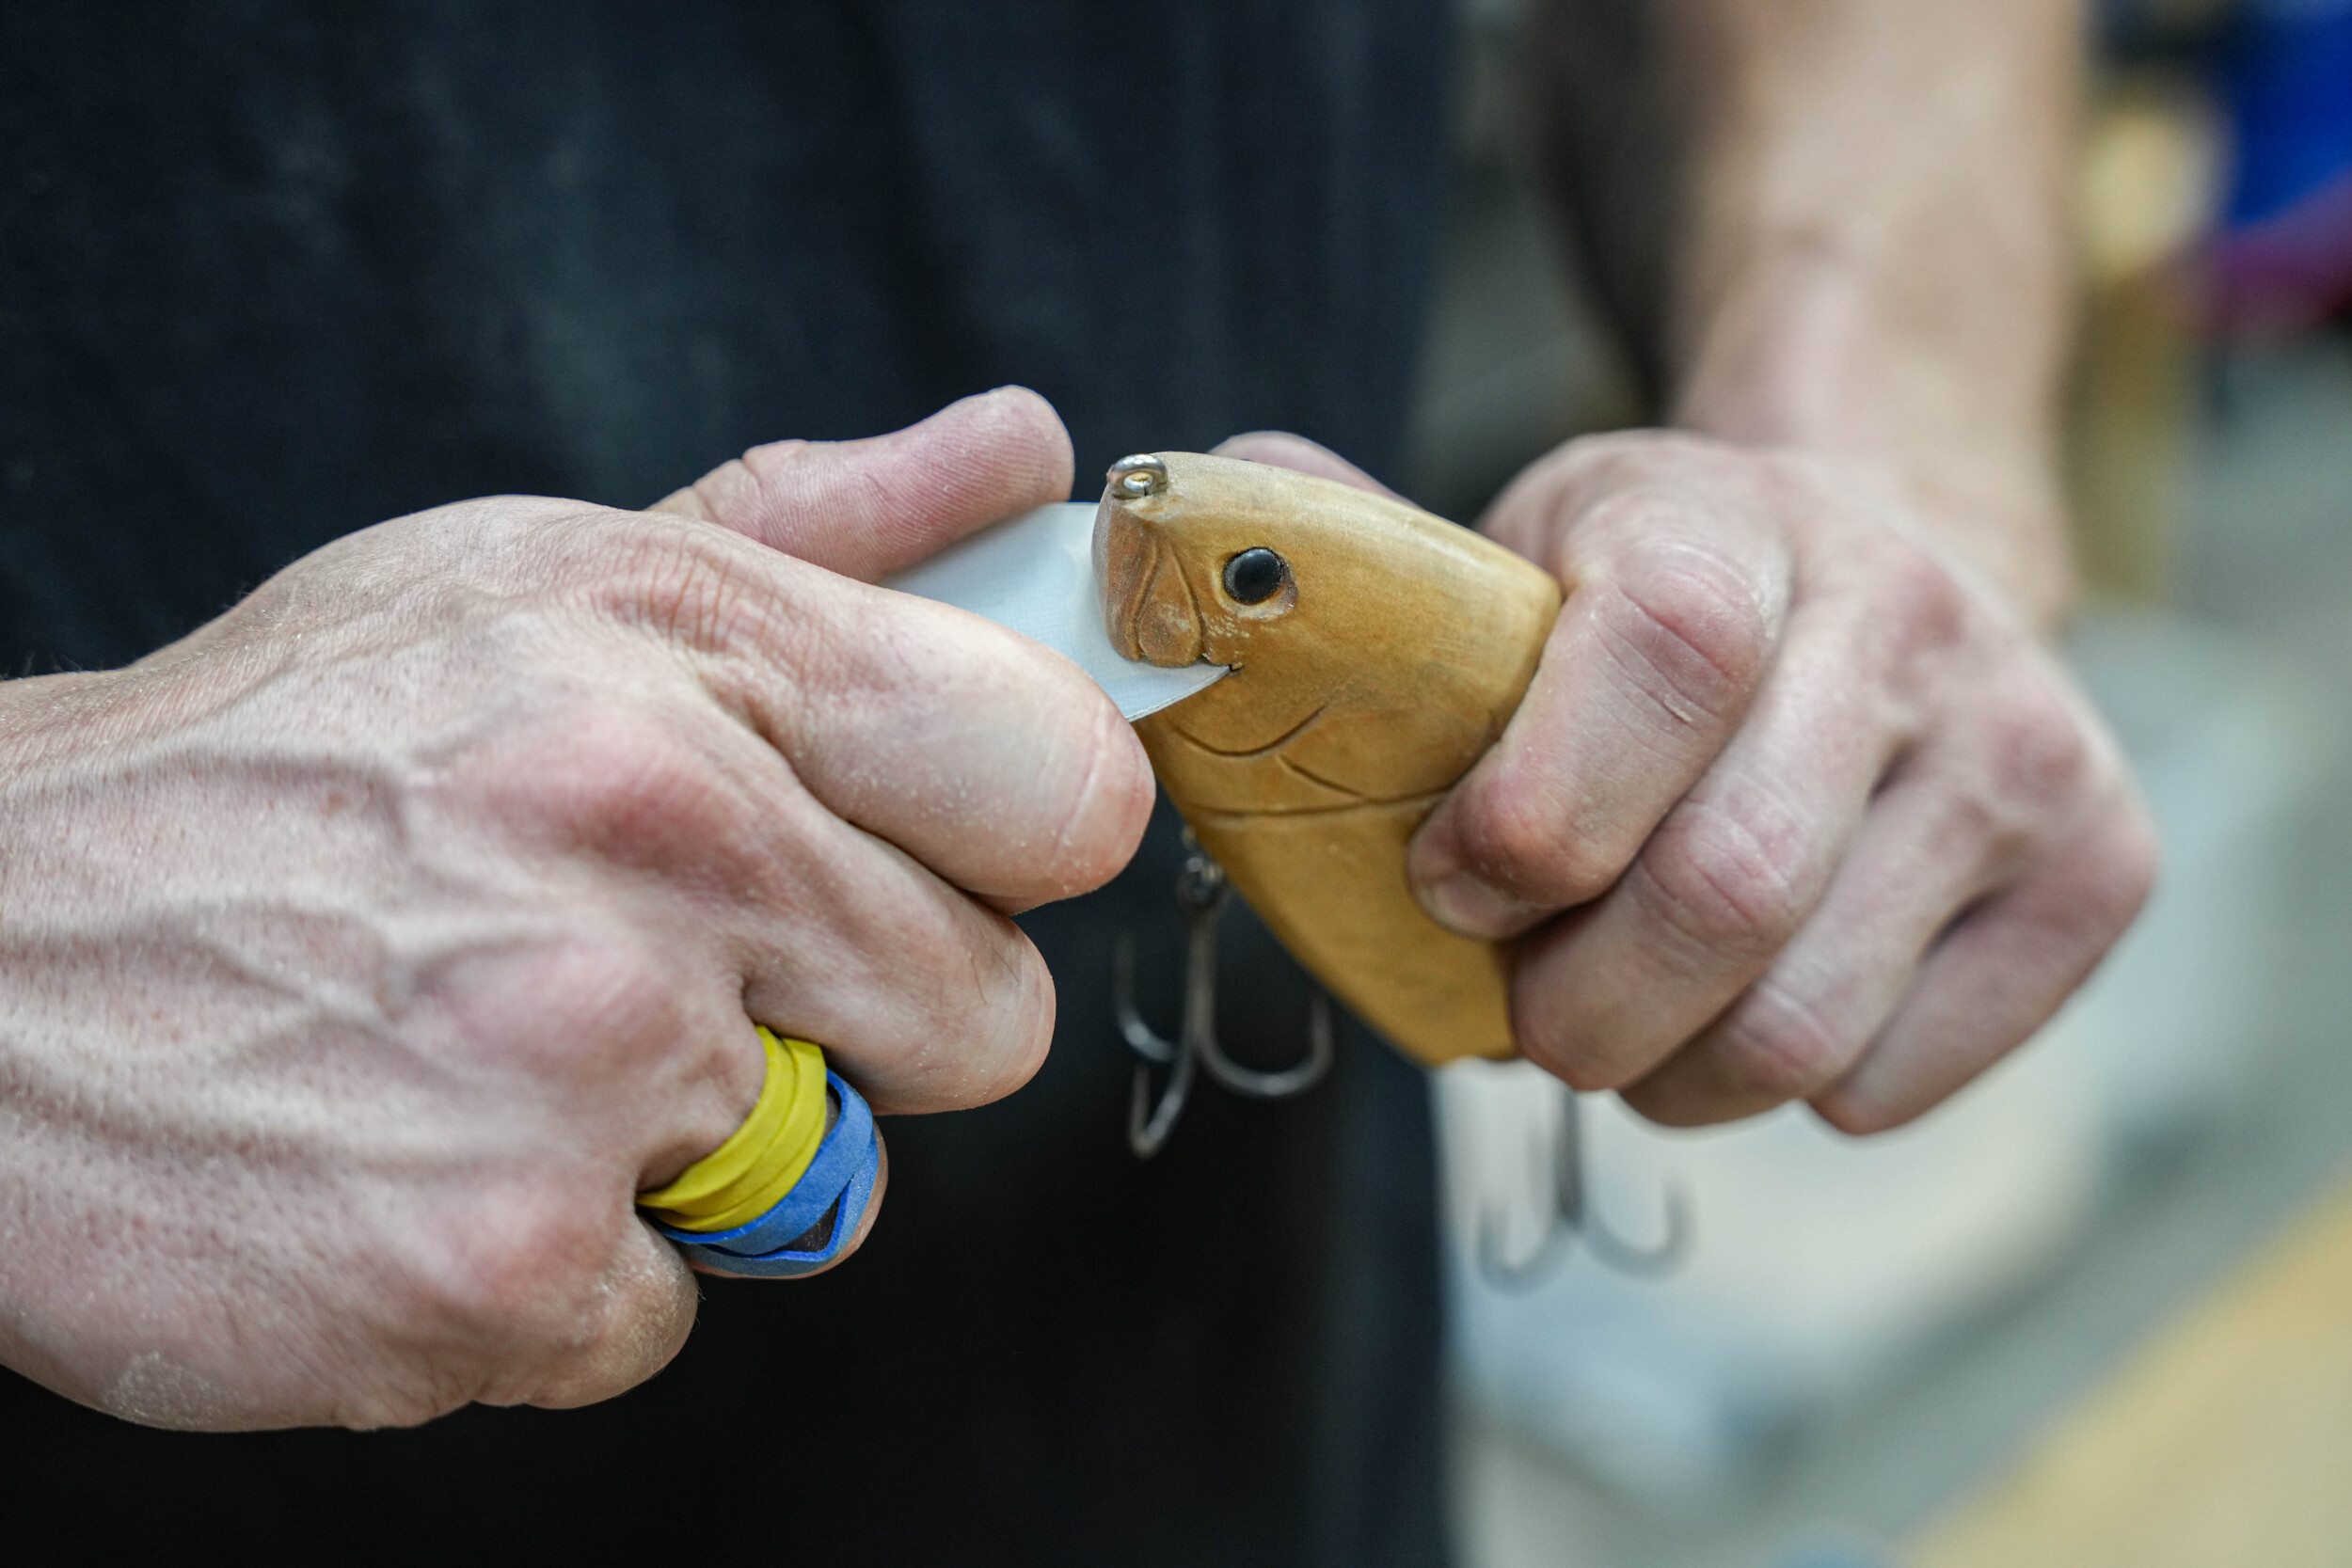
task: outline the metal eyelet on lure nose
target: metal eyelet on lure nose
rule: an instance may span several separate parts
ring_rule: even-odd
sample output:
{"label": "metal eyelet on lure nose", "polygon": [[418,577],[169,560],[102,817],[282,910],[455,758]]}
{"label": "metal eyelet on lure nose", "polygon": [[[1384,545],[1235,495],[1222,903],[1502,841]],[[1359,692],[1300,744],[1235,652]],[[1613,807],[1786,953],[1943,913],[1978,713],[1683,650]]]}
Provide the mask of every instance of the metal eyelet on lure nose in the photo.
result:
{"label": "metal eyelet on lure nose", "polygon": [[1166,488],[1168,482],[1167,465],[1159,457],[1146,453],[1126,456],[1111,466],[1105,477],[1112,488],[1124,499],[1137,499],[1155,495]]}
{"label": "metal eyelet on lure nose", "polygon": [[1257,605],[1266,601],[1281,591],[1289,576],[1288,565],[1280,555],[1269,548],[1259,546],[1241,551],[1227,562],[1223,573],[1223,586],[1228,595],[1243,605]]}

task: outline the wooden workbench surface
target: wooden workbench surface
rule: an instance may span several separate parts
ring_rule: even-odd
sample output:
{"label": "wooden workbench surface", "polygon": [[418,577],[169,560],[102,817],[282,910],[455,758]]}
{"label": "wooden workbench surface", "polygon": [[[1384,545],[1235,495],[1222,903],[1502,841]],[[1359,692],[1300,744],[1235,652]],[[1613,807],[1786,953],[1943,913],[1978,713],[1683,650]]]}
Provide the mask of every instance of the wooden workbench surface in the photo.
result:
{"label": "wooden workbench surface", "polygon": [[2042,1439],[2015,1469],[1934,1527],[1906,1559],[1917,1568],[2306,1568],[2352,1565],[2352,1184],[2346,1184],[2296,1226],[2283,1239],[2133,1356],[2110,1381]]}

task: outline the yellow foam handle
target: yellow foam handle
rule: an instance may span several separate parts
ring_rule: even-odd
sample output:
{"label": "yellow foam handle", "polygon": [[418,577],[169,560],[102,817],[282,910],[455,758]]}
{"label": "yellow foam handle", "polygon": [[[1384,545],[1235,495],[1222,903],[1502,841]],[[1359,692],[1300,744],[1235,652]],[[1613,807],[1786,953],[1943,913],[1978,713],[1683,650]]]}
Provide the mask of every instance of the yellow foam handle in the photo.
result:
{"label": "yellow foam handle", "polygon": [[777,1037],[761,1025],[757,1030],[764,1051],[764,1075],[761,1092],[743,1122],[718,1148],[694,1163],[663,1188],[639,1194],[638,1202],[644,1206],[669,1209],[707,1197],[743,1177],[771,1144],[789,1109],[798,1074],[797,1067]]}
{"label": "yellow foam handle", "polygon": [[795,1159],[778,1165],[766,1184],[751,1190],[731,1205],[706,1214],[691,1215],[671,1214],[667,1222],[679,1230],[712,1233],[730,1229],[763,1215],[788,1193],[813,1161],[826,1119],[822,1113],[825,1097],[820,1089],[818,1097],[820,1136],[811,1139]]}
{"label": "yellow foam handle", "polygon": [[668,1223],[677,1229],[699,1232],[722,1232],[758,1218],[785,1196],[811,1164],[831,1121],[822,1058],[814,1046],[803,1041],[787,1041],[795,1051],[798,1071],[789,1113],[761,1159],[737,1181],[706,1198],[675,1207],[667,1213]]}
{"label": "yellow foam handle", "polygon": [[705,1231],[725,1230],[758,1216],[785,1195],[806,1169],[823,1137],[827,1099],[823,1055],[812,1042],[780,1038],[763,1026],[757,1029],[766,1053],[767,1073],[759,1098],[742,1124],[723,1144],[661,1188],[638,1195],[639,1205],[660,1211],[676,1228]]}

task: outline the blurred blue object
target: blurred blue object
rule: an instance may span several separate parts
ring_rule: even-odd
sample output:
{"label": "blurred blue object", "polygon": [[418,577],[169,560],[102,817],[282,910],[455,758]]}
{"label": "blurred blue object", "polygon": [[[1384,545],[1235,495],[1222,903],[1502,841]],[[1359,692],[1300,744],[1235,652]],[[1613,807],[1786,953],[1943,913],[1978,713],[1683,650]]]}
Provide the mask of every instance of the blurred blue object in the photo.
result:
{"label": "blurred blue object", "polygon": [[2225,217],[2233,228],[2272,218],[2352,170],[2352,0],[2254,0],[2244,8],[2225,83],[2236,145],[2234,178]]}
{"label": "blurred blue object", "polygon": [[2212,253],[2215,324],[2225,331],[2276,335],[2314,325],[2352,302],[2352,0],[2250,0],[2242,12],[2225,76],[2226,98],[2235,143],[2235,163],[2224,225]]}

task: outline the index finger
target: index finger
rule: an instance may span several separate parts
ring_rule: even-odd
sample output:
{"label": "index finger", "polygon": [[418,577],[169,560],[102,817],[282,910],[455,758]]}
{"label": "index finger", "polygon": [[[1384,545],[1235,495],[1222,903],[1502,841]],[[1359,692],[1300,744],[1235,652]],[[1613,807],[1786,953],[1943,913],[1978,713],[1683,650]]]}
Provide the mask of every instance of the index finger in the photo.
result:
{"label": "index finger", "polygon": [[[1015,632],[952,607],[863,584],[707,527],[643,518],[628,550],[612,550],[603,531],[583,530],[580,553],[600,576],[585,587],[632,634],[655,637],[687,666],[712,704],[706,723],[730,721],[754,735],[827,814],[893,846],[947,882],[1008,911],[1084,892],[1114,876],[1131,855],[1151,809],[1151,773],[1139,742],[1108,696],[1074,663]],[[665,802],[694,781],[669,778],[624,723],[617,743],[595,752],[650,803],[643,832],[670,832]]]}
{"label": "index finger", "polygon": [[1408,852],[1407,873],[1432,918],[1465,934],[1498,939],[1519,933],[1551,913],[1597,897],[1619,879],[1653,832],[1730,742],[1776,653],[1788,610],[1791,563],[1783,541],[1754,519],[1763,511],[1708,474],[1604,452],[1596,460],[1573,448],[1526,476],[1498,503],[1492,528],[1500,539],[1558,538],[1549,567],[1570,588],[1527,694],[1499,738],[1421,828]]}

